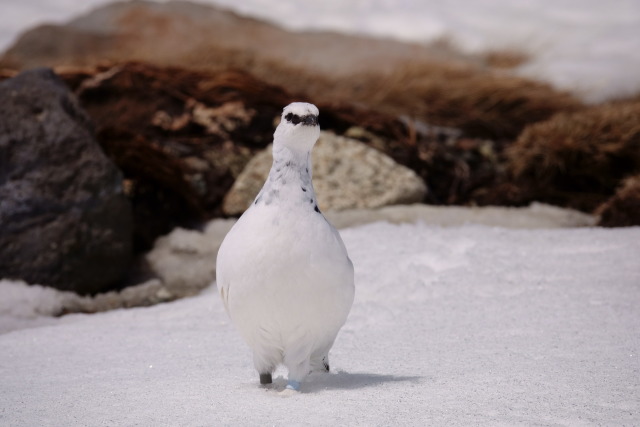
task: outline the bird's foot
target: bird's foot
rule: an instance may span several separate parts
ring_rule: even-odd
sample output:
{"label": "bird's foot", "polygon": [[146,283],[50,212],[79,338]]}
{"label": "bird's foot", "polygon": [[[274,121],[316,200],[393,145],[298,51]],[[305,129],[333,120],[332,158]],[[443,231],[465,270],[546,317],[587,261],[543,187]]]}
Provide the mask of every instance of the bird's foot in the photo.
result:
{"label": "bird's foot", "polygon": [[263,385],[267,385],[272,383],[272,377],[271,373],[263,373],[265,374],[260,374],[260,384]]}

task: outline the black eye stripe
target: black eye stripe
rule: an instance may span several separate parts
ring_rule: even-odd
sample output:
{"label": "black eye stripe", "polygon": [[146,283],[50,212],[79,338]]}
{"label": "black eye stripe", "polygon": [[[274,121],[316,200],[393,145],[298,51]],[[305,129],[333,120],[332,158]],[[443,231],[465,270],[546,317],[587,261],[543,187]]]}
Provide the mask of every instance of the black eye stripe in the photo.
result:
{"label": "black eye stripe", "polygon": [[297,115],[292,113],[288,113],[285,117],[285,119],[295,125],[301,122],[302,121],[301,117]]}

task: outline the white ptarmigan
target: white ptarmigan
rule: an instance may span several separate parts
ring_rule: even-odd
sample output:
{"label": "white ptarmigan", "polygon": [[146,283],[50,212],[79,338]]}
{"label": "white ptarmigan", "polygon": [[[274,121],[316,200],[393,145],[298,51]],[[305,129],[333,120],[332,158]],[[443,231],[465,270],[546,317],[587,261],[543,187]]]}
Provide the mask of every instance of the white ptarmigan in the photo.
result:
{"label": "white ptarmigan", "polygon": [[338,231],[327,221],[318,208],[311,175],[311,151],[320,134],[317,106],[298,102],[284,108],[281,120],[274,133],[273,152],[273,164],[266,182],[251,206],[240,218],[225,238],[218,252],[216,272],[218,289],[230,318],[253,351],[254,364],[260,376],[261,384],[271,384],[273,371],[282,362],[288,369],[288,389],[299,390],[301,381],[312,371],[329,371],[328,353],[352,306],[354,295],[354,270]]}

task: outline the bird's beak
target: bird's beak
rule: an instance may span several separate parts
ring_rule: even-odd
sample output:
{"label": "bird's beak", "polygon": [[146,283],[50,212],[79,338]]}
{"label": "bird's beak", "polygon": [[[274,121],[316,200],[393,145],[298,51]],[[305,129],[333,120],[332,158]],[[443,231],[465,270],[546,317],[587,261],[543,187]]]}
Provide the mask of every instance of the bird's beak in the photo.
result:
{"label": "bird's beak", "polygon": [[307,126],[314,126],[318,125],[318,117],[315,115],[310,114],[303,117],[302,123]]}

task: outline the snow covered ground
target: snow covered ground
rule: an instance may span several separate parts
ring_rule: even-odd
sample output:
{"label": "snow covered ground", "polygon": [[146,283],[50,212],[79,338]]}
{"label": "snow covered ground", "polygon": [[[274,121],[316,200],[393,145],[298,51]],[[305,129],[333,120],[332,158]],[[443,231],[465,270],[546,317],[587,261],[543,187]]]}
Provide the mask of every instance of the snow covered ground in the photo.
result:
{"label": "snow covered ground", "polygon": [[[263,18],[294,30],[320,29],[396,38],[411,41],[423,42],[446,37],[467,51],[484,51],[490,49],[513,49],[530,53],[534,59],[517,71],[521,74],[552,83],[558,87],[574,91],[589,101],[598,101],[611,97],[627,96],[640,91],[640,2],[636,0],[539,0],[535,1],[483,0],[472,1],[462,0],[364,0],[354,1],[332,0],[317,1],[279,0],[199,0],[205,3],[215,3],[247,15]],[[0,50],[4,50],[20,31],[42,22],[63,22],[98,5],[105,4],[108,0],[88,0],[81,2],[73,0],[0,0]]]}
{"label": "snow covered ground", "polygon": [[355,266],[357,291],[353,310],[331,353],[332,373],[310,377],[298,395],[282,399],[278,392],[285,386],[285,371],[278,371],[274,390],[259,387],[248,350],[229,321],[213,288],[196,297],[151,307],[63,317],[47,325],[0,334],[0,425],[22,426],[179,425],[187,426],[218,425],[640,425],[640,262],[640,228],[521,230],[472,225],[447,228],[379,222],[341,231]]}

